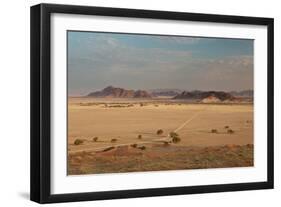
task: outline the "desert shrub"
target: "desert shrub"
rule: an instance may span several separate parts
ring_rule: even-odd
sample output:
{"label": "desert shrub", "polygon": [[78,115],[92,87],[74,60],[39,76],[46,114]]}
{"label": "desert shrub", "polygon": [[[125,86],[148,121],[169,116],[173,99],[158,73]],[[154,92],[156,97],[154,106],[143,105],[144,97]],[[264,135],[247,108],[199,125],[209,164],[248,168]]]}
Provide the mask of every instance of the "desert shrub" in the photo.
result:
{"label": "desert shrub", "polygon": [[83,143],[84,141],[81,139],[76,139],[74,142],[75,145],[79,145]]}
{"label": "desert shrub", "polygon": [[153,105],[156,107],[158,107],[158,105]]}
{"label": "desert shrub", "polygon": [[162,142],[164,143],[164,146],[169,146],[171,144],[167,141]]}
{"label": "desert shrub", "polygon": [[145,105],[142,103],[140,103],[140,106],[143,107]]}
{"label": "desert shrub", "polygon": [[177,143],[181,141],[181,140],[179,136],[176,132],[170,132],[170,136],[172,139],[172,141],[173,143]]}
{"label": "desert shrub", "polygon": [[181,141],[180,137],[176,136],[177,137],[173,137],[172,140],[173,143],[177,143]]}
{"label": "desert shrub", "polygon": [[145,146],[141,146],[140,148],[139,146],[139,149],[144,150],[147,148]]}
{"label": "desert shrub", "polygon": [[117,139],[113,138],[115,139],[111,139],[111,142],[117,142]]}
{"label": "desert shrub", "polygon": [[218,130],[217,129],[213,129],[212,128],[211,133],[218,133]]}
{"label": "desert shrub", "polygon": [[175,132],[170,132],[170,134],[169,134],[171,138],[180,136]]}
{"label": "desert shrub", "polygon": [[103,152],[109,151],[115,148],[116,147],[110,146],[112,147],[108,147],[103,150]]}
{"label": "desert shrub", "polygon": [[97,142],[98,141],[98,137],[94,137],[93,140],[93,142]]}
{"label": "desert shrub", "polygon": [[137,144],[132,144],[131,147],[136,148],[137,146]]}
{"label": "desert shrub", "polygon": [[223,127],[226,129],[227,129],[230,127],[228,126]]}
{"label": "desert shrub", "polygon": [[164,131],[162,129],[158,129],[160,130],[157,130],[156,134],[157,132],[157,135],[162,135]]}
{"label": "desert shrub", "polygon": [[230,129],[228,129],[227,132],[229,134],[233,134],[234,132],[234,130]]}
{"label": "desert shrub", "polygon": [[142,139],[142,135],[138,135],[138,139]]}

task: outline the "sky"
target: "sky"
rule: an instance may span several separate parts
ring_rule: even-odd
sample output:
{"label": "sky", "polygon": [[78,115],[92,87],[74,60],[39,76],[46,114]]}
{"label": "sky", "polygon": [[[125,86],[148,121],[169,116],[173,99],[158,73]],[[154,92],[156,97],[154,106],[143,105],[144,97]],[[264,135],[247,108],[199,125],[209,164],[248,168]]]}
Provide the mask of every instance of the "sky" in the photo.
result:
{"label": "sky", "polygon": [[120,87],[133,90],[141,89],[145,90],[158,89],[205,90],[220,90],[225,91],[253,89],[253,40],[239,39],[175,36],[111,33],[93,32],[67,31],[68,50],[67,60],[68,78],[68,93],[71,95],[85,95],[91,92],[103,89],[108,86]]}

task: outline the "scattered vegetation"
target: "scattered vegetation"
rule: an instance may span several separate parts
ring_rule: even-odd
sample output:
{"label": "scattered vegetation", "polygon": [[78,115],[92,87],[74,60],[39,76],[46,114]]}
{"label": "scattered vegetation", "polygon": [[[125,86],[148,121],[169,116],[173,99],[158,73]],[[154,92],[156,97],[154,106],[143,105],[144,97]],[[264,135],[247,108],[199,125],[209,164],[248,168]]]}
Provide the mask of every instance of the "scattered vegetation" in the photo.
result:
{"label": "scattered vegetation", "polygon": [[175,132],[170,132],[169,136],[170,134],[170,137],[174,138],[172,137],[180,136]]}
{"label": "scattered vegetation", "polygon": [[78,145],[83,144],[84,141],[81,139],[76,139],[74,142],[75,145]]}
{"label": "scattered vegetation", "polygon": [[234,130],[230,129],[228,129],[227,132],[229,134],[233,134],[234,132]]}
{"label": "scattered vegetation", "polygon": [[211,133],[218,133],[218,130],[217,129],[213,129],[212,128]]}
{"label": "scattered vegetation", "polygon": [[167,141],[162,142],[164,143],[164,146],[169,146],[171,144]]}
{"label": "scattered vegetation", "polygon": [[142,139],[142,135],[138,135],[138,139]]}
{"label": "scattered vegetation", "polygon": [[172,141],[173,143],[177,143],[181,141],[181,140],[179,136],[176,132],[170,132],[170,136],[172,139]]}
{"label": "scattered vegetation", "polygon": [[111,139],[112,144],[113,142],[117,142],[117,139],[113,138],[114,139]]}
{"label": "scattered vegetation", "polygon": [[137,146],[137,144],[132,144],[131,147],[136,148]]}
{"label": "scattered vegetation", "polygon": [[98,141],[98,137],[94,137],[93,140],[93,142],[97,142]]}
{"label": "scattered vegetation", "polygon": [[164,170],[196,169],[217,168],[239,167],[254,166],[254,148],[252,144],[247,145],[215,146],[206,147],[182,148],[174,148],[172,146],[161,149],[161,154],[156,153],[155,151],[146,149],[146,151],[142,151],[139,149],[142,153],[128,154],[128,156],[120,156],[116,158],[117,155],[114,152],[114,146],[103,150],[110,152],[108,153],[100,152],[98,156],[90,152],[80,152],[68,154],[68,174],[72,175],[87,174],[112,173],[123,172],[155,171]]}
{"label": "scattered vegetation", "polygon": [[139,146],[139,149],[144,150],[147,148],[145,146],[141,146],[140,148]]}
{"label": "scattered vegetation", "polygon": [[158,134],[156,135],[161,135],[165,132],[161,129],[160,129],[159,130],[158,129],[156,133]]}
{"label": "scattered vegetation", "polygon": [[226,125],[224,128],[227,129],[230,127]]}

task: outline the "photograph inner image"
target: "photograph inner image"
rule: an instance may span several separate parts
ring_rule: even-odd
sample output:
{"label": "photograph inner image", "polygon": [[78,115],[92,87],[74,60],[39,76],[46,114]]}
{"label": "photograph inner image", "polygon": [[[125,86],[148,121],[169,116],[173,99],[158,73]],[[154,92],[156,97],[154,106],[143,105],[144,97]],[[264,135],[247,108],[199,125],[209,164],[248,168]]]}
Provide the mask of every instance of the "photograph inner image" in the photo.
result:
{"label": "photograph inner image", "polygon": [[77,175],[111,173],[126,173],[152,171],[185,170],[243,167],[254,167],[254,141],[253,137],[254,125],[254,61],[253,57],[254,39],[239,39],[215,37],[199,37],[164,35],[116,33],[86,31],[67,31],[67,165],[67,175]]}

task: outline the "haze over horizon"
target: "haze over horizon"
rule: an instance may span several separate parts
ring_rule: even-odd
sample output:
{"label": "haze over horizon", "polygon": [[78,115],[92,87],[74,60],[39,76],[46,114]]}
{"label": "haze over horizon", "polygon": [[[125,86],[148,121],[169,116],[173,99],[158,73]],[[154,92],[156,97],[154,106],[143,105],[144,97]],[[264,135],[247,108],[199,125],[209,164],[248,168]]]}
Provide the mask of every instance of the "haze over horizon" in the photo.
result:
{"label": "haze over horizon", "polygon": [[201,90],[232,91],[253,90],[253,40],[209,38],[202,38],[171,36],[124,34],[118,33],[84,32],[68,31],[68,92],[70,96],[76,96],[83,95],[111,86],[135,90],[139,89],[143,90],[160,89]]}

